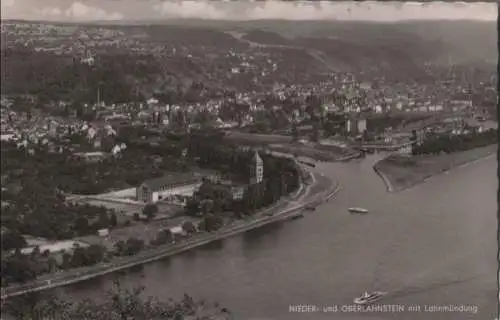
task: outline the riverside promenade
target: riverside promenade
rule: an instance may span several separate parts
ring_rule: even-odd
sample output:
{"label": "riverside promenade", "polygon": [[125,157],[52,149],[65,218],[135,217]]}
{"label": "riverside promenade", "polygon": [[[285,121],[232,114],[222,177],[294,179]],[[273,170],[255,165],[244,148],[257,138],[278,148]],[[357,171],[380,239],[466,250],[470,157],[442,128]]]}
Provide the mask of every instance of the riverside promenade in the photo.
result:
{"label": "riverside promenade", "polygon": [[[288,219],[292,217],[309,205],[321,202],[331,198],[340,190],[339,184],[332,180],[313,172],[308,171],[312,178],[312,182],[308,185],[302,184],[295,193],[276,204],[262,211],[247,221],[240,221],[224,227],[216,232],[196,234],[181,242],[145,250],[133,256],[116,258],[111,262],[89,267],[80,268],[50,275],[50,279],[42,277],[30,283],[6,288],[2,288],[1,296],[2,300],[29,293],[42,291],[83,281],[164,258],[222,239],[229,237],[272,223]],[[270,216],[269,213],[276,210],[280,210]]]}

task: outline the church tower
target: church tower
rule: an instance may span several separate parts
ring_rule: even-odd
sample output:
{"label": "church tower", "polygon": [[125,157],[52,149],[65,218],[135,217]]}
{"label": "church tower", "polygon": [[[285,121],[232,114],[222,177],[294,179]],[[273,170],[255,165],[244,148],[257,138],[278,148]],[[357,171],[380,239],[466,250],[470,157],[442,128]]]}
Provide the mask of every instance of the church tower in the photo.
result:
{"label": "church tower", "polygon": [[262,182],[263,180],[263,176],[264,170],[263,161],[258,152],[256,150],[253,157],[252,176],[252,182],[257,184]]}

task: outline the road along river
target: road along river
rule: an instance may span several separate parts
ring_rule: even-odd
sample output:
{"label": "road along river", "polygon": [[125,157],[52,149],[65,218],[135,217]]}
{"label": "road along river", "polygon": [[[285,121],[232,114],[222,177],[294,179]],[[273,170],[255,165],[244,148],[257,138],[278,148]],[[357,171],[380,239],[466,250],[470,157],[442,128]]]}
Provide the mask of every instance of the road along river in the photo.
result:
{"label": "road along river", "polygon": [[[255,319],[430,319],[493,319],[496,309],[496,198],[497,182],[495,173],[497,163],[494,157],[455,170],[400,193],[388,194],[382,181],[371,167],[383,155],[374,155],[347,163],[320,163],[315,170],[340,182],[342,189],[335,197],[301,219],[272,225],[237,236],[164,260],[149,264],[138,270],[108,276],[59,289],[60,293],[76,298],[97,298],[110,288],[114,278],[119,278],[125,286],[144,285],[148,294],[157,296],[161,299],[178,298],[185,292],[199,299],[214,300],[233,311],[235,318],[244,320]],[[397,311],[384,309],[371,312],[355,312],[346,307],[364,290],[377,290],[388,291],[387,297],[378,303],[399,305]],[[349,215],[346,208],[357,206],[371,210],[368,215]],[[291,312],[296,305],[312,305],[308,312]],[[434,306],[455,306],[455,311],[435,311]],[[332,306],[328,311],[324,306]]]}

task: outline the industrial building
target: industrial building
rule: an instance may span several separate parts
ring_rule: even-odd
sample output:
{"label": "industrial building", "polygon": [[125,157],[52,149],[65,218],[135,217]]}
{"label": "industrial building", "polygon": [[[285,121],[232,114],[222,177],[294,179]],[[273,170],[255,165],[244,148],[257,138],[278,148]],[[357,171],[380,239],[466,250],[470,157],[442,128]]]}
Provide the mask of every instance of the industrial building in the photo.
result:
{"label": "industrial building", "polygon": [[137,200],[147,203],[154,203],[160,200],[176,195],[191,196],[194,192],[201,184],[202,180],[200,176],[193,174],[170,174],[159,178],[151,179],[144,181],[136,190]]}

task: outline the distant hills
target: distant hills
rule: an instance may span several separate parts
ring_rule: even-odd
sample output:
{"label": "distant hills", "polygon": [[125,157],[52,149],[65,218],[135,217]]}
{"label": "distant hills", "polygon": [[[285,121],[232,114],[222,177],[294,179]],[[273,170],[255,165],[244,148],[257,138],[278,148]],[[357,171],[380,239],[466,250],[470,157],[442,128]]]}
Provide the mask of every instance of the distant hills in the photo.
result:
{"label": "distant hills", "polygon": [[[419,60],[429,60],[438,64],[445,64],[449,61],[465,63],[496,63],[497,57],[497,29],[496,22],[474,21],[466,20],[452,21],[420,20],[388,23],[355,21],[323,21],[260,20],[240,21],[189,19],[173,19],[171,20],[131,21],[102,21],[90,22],[82,25],[105,25],[112,28],[125,28],[129,26],[166,26],[174,26],[192,29],[214,29],[220,31],[235,31],[249,33],[247,37],[255,42],[267,44],[271,43],[285,45],[299,46],[312,44],[312,48],[320,50],[330,47],[334,51],[340,46],[344,46],[342,51],[357,50],[367,50],[371,48],[389,48]],[[318,44],[318,40],[311,40],[319,38],[324,39],[324,43]],[[6,20],[5,22],[30,22],[22,21]],[[40,21],[31,23],[45,23]],[[67,24],[57,23],[49,22],[53,24]]]}
{"label": "distant hills", "polygon": [[[109,59],[105,66],[114,70],[112,74],[123,81],[114,81],[115,87],[106,88],[103,92],[129,91],[139,83],[145,87],[146,92],[158,89],[184,87],[193,81],[224,87],[223,83],[246,86],[251,79],[244,74],[238,77],[239,81],[227,79],[227,71],[221,59],[231,50],[243,51],[250,46],[259,46],[275,52],[279,51],[283,65],[281,74],[293,73],[305,81],[316,74],[324,74],[334,71],[356,71],[361,78],[371,79],[382,75],[389,80],[426,82],[432,78],[424,67],[428,63],[445,68],[451,63],[455,65],[480,67],[488,73],[494,74],[497,58],[497,37],[496,22],[460,21],[412,21],[392,23],[341,21],[297,21],[275,20],[241,21],[222,21],[190,19],[162,21],[132,21],[79,23],[80,28],[102,27],[120,30],[131,37],[138,34],[145,35],[144,41],[156,44],[203,46],[217,48],[220,58],[216,64],[197,63],[183,59],[148,58],[139,65],[126,54],[107,53],[100,59]],[[12,88],[6,91],[20,92],[43,85],[38,91],[44,91],[49,84],[55,93],[61,79],[68,79],[69,86],[75,90],[83,86],[78,82],[81,77],[71,76],[71,70],[60,70],[64,64],[47,54],[39,54],[34,58],[29,52],[8,54],[9,50],[2,47],[2,57],[7,57],[5,78]],[[21,23],[67,25],[76,25],[69,23],[6,20],[2,23]],[[113,83],[110,79],[102,82]],[[39,76],[34,77],[35,70]]]}
{"label": "distant hills", "polygon": [[[279,20],[231,21],[213,21],[193,19],[191,20],[177,20],[162,23],[197,27],[207,27],[219,29],[229,29],[242,31],[257,30],[278,34],[285,38],[324,38],[337,39],[361,45],[389,45],[394,47],[405,48],[409,45],[412,50],[417,50],[416,54],[423,54],[428,50],[433,51],[434,58],[440,62],[447,61],[449,55],[453,60],[473,62],[484,61],[496,63],[497,57],[497,27],[496,22],[473,21],[467,20],[452,21],[420,20],[391,23],[353,21],[301,21]],[[267,37],[277,37],[268,33]]]}

